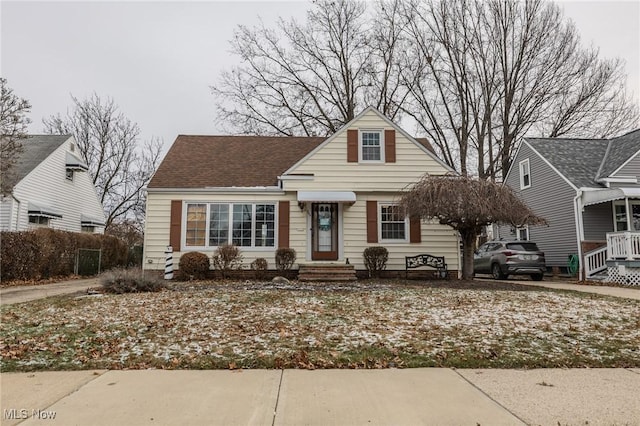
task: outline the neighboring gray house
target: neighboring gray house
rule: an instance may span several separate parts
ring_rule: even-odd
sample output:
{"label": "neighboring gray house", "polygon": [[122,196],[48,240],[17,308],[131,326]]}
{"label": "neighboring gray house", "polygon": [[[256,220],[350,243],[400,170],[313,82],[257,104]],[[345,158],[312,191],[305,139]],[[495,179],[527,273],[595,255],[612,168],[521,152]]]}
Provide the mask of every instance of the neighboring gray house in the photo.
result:
{"label": "neighboring gray house", "polygon": [[548,267],[556,267],[563,271],[567,269],[569,256],[576,254],[579,261],[578,271],[580,278],[590,278],[606,270],[610,280],[640,285],[640,128],[622,136],[610,139],[559,139],[525,138],[519,147],[511,167],[504,180],[538,215],[547,218],[548,226],[525,227],[516,229],[502,226],[498,228],[498,238],[529,239],[536,242],[545,253]]}
{"label": "neighboring gray house", "polygon": [[91,179],[87,172],[88,167],[80,157],[74,138],[69,135],[34,135],[22,140],[23,150],[19,157],[14,170],[16,181],[11,194],[0,197],[0,231],[21,231],[43,227],[75,232],[103,233],[105,224],[104,212]]}

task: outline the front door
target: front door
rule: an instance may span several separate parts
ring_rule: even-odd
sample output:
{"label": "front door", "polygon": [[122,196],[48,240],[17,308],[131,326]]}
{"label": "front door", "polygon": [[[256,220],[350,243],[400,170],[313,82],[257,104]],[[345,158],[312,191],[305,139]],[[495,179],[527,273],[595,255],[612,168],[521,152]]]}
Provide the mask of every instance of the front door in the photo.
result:
{"label": "front door", "polygon": [[312,223],[311,227],[312,247],[312,260],[338,260],[338,203],[312,203]]}

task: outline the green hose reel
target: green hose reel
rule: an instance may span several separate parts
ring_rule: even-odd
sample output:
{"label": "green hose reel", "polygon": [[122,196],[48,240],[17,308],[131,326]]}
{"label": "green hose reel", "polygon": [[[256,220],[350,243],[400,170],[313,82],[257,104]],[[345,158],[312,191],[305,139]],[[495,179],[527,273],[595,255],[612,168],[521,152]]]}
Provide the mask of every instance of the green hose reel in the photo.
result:
{"label": "green hose reel", "polygon": [[568,272],[572,275],[570,276],[575,276],[577,273],[579,269],[579,258],[577,254],[572,254],[568,256]]}

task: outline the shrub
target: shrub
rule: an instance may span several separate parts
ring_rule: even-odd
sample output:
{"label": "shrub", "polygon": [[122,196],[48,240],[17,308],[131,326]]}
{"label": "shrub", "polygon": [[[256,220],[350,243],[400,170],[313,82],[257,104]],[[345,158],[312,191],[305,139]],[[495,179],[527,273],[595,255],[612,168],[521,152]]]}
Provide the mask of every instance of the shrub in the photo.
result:
{"label": "shrub", "polygon": [[38,241],[40,251],[40,255],[38,268],[40,278],[46,278],[69,275],[74,272],[74,267],[75,257],[69,252],[69,248],[72,237],[69,233],[57,231],[49,228],[41,228],[34,231],[34,236]]}
{"label": "shrub", "polygon": [[149,277],[144,276],[141,269],[114,269],[101,275],[100,282],[105,292],[119,294],[128,293],[151,292],[156,292],[165,287],[164,282],[157,278]]}
{"label": "shrub", "polygon": [[97,234],[78,233],[42,228],[31,231],[17,232],[0,232],[0,253],[2,280],[13,280],[18,279],[27,280],[69,275],[73,274],[78,249],[102,249],[101,260],[101,269],[106,270],[114,267],[126,265],[128,250],[126,244],[114,237]]}
{"label": "shrub", "polygon": [[218,270],[220,270],[224,278],[228,278],[231,270],[241,269],[242,265],[243,257],[239,248],[235,245],[223,244],[216,249],[213,256],[213,261],[214,267]]}
{"label": "shrub", "polygon": [[377,246],[373,246],[365,249],[363,253],[364,264],[368,271],[370,277],[379,278],[381,271],[386,270],[386,264],[388,260],[388,251],[385,247]]}
{"label": "shrub", "polygon": [[42,251],[35,232],[2,232],[1,236],[0,251],[0,268],[2,281],[35,279],[39,277],[39,268]]}
{"label": "shrub", "polygon": [[291,248],[278,248],[275,255],[276,268],[280,271],[286,271],[290,270],[295,262],[297,255],[295,250]]}
{"label": "shrub", "polygon": [[206,254],[198,252],[189,252],[182,255],[179,262],[179,268],[180,272],[184,277],[188,277],[191,279],[205,279],[206,275],[210,268],[210,260]]}
{"label": "shrub", "polygon": [[256,258],[251,264],[251,268],[254,272],[255,278],[256,279],[260,280],[265,278],[267,270],[268,270],[268,263],[266,259],[262,258]]}
{"label": "shrub", "polygon": [[115,267],[127,265],[129,248],[125,242],[116,237],[108,235],[96,234],[101,244],[98,248],[102,249],[101,269],[106,270],[111,269]]}

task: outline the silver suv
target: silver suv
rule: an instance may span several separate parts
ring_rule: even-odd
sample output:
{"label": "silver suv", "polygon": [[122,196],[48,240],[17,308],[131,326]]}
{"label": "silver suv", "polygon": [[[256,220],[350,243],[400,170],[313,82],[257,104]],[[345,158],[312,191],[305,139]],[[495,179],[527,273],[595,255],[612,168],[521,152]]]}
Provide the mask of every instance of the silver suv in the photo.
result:
{"label": "silver suv", "polygon": [[489,241],[479,247],[474,256],[474,273],[489,273],[496,279],[506,279],[510,274],[523,275],[530,275],[534,281],[539,281],[543,279],[543,275],[546,270],[546,266],[544,253],[540,251],[535,243],[530,241]]}

